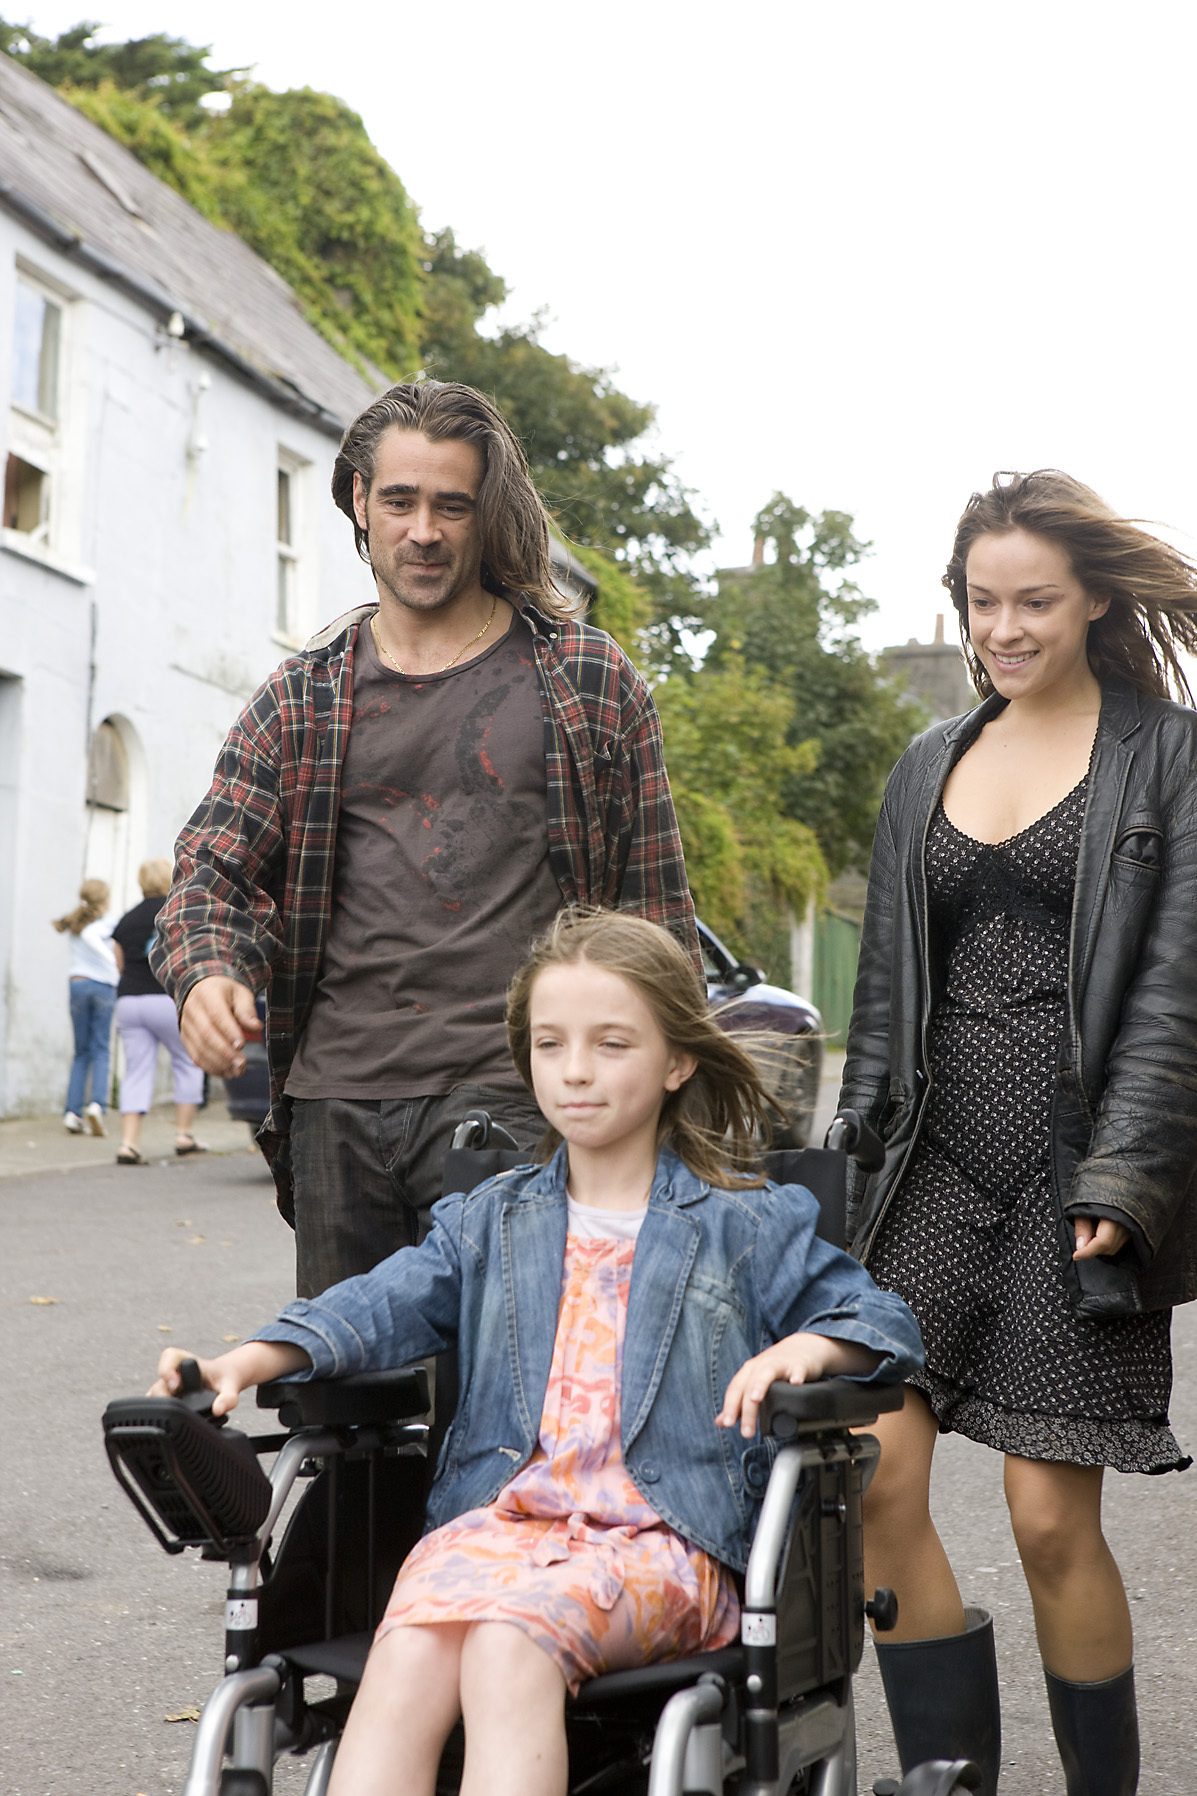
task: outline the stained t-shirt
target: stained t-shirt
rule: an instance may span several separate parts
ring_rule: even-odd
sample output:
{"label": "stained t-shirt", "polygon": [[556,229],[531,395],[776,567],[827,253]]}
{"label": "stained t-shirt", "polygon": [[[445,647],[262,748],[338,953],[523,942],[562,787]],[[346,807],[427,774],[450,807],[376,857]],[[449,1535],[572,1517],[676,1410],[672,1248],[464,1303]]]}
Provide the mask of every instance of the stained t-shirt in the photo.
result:
{"label": "stained t-shirt", "polygon": [[543,709],[530,629],[517,615],[500,641],[463,666],[432,675],[399,675],[379,660],[369,627],[360,628],[355,646],[353,719],[343,766],[331,920],[314,1005],[285,1088],[295,1097],[391,1098],[444,1095],[461,1081],[522,1090],[509,1055],[503,1021],[506,985],[563,900],[548,861]]}

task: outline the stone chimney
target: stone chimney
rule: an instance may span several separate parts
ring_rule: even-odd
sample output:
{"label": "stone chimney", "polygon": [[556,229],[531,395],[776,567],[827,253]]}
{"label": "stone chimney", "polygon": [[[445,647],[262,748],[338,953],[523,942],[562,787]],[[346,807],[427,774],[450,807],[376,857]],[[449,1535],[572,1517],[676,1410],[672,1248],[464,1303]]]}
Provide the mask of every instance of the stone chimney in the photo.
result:
{"label": "stone chimney", "polygon": [[944,643],[944,614],[937,614],[936,618],[934,638],[934,644],[941,647]]}
{"label": "stone chimney", "polygon": [[764,562],[765,540],[764,536],[756,536],[754,540],[751,566],[755,569],[761,567]]}

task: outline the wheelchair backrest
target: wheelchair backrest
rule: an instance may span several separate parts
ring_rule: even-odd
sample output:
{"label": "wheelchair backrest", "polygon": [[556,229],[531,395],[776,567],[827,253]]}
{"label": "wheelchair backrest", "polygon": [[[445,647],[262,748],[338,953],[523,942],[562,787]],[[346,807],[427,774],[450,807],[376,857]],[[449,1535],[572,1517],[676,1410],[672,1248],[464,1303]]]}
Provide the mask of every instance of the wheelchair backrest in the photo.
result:
{"label": "wheelchair backrest", "polygon": [[[818,1235],[830,1244],[841,1248],[846,1245],[846,1154],[838,1150],[809,1148],[793,1150],[773,1150],[762,1156],[766,1175],[777,1184],[799,1184],[813,1192],[819,1207]],[[530,1162],[532,1152],[501,1143],[511,1139],[495,1128],[483,1111],[470,1111],[454,1139],[469,1139],[470,1145],[452,1146],[445,1157],[442,1182],[442,1195],[472,1190],[501,1171]]]}

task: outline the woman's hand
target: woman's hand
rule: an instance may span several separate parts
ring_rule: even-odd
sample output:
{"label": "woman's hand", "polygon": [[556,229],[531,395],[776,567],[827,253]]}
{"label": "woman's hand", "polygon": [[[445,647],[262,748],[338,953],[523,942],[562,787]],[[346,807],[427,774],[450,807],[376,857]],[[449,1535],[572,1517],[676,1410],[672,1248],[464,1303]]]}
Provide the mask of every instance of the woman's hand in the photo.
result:
{"label": "woman's hand", "polygon": [[251,1341],[210,1361],[182,1349],[170,1348],[164,1350],[158,1363],[158,1378],[146,1394],[150,1396],[178,1396],[183,1395],[179,1367],[184,1360],[194,1359],[204,1387],[216,1393],[212,1406],[213,1415],[224,1415],[236,1407],[241,1391],[257,1384],[266,1383],[307,1367],[312,1363],[304,1350],[291,1344]]}
{"label": "woman's hand", "polygon": [[1076,1247],[1073,1256],[1074,1260],[1115,1256],[1130,1239],[1130,1232],[1126,1227],[1109,1218],[1098,1218],[1076,1215],[1071,1218],[1074,1224]]}
{"label": "woman's hand", "polygon": [[730,1381],[716,1422],[719,1427],[733,1427],[738,1419],[742,1436],[750,1439],[756,1432],[759,1408],[772,1382],[779,1381],[801,1384],[839,1375],[870,1374],[880,1362],[881,1354],[855,1343],[823,1336],[816,1333],[800,1332],[787,1337],[745,1363]]}

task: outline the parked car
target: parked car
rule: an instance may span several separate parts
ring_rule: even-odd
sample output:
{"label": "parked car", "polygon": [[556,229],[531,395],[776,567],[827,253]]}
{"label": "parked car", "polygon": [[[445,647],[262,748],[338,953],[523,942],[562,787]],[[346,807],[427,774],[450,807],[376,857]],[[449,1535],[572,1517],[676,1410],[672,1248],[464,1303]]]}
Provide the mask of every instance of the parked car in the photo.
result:
{"label": "parked car", "polygon": [[809,1142],[825,1051],[821,1014],[811,1002],[786,989],[769,983],[760,968],[736,960],[719,938],[699,919],[698,930],[709,999],[718,1025],[734,1037],[758,1064],[765,1084],[783,1114],[775,1124],[770,1145],[777,1147],[804,1147]]}
{"label": "parked car", "polygon": [[[698,931],[710,1004],[720,1027],[736,1037],[760,1067],[766,1085],[783,1113],[774,1130],[771,1146],[804,1147],[809,1139],[823,1059],[823,1032],[819,1010],[798,995],[767,982],[761,969],[736,960],[716,935],[699,920]],[[269,1111],[269,1073],[263,1041],[245,1043],[246,1068],[242,1076],[224,1080],[230,1116],[246,1122],[256,1133]],[[265,1022],[265,1000],[258,997],[258,1014]]]}

